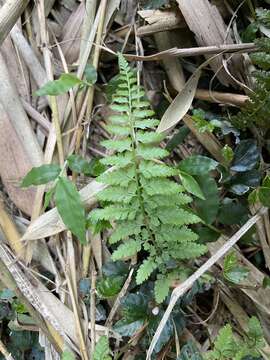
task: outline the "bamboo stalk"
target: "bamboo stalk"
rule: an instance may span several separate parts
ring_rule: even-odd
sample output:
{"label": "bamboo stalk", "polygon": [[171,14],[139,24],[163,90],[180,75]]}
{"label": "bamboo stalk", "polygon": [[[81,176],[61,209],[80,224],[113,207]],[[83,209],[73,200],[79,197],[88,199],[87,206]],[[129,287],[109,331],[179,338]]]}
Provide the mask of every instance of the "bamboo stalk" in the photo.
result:
{"label": "bamboo stalk", "polygon": [[1,45],[21,15],[28,4],[30,0],[7,0],[1,8],[0,11],[0,45]]}

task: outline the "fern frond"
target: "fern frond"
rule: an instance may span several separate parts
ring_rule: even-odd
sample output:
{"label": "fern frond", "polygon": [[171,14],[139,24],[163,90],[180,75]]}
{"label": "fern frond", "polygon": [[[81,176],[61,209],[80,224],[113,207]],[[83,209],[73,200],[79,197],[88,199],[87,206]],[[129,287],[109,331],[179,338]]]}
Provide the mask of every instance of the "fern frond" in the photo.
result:
{"label": "fern frond", "polygon": [[97,181],[108,185],[119,185],[122,187],[127,187],[132,180],[134,180],[135,176],[135,170],[134,166],[130,166],[128,167],[122,168],[116,171],[117,170],[110,172],[102,173],[97,179]]}
{"label": "fern frond", "polygon": [[135,240],[133,240],[131,239],[122,244],[118,246],[117,250],[114,251],[112,255],[112,260],[114,261],[129,257],[131,257],[137,254],[141,249],[141,243]]}
{"label": "fern frond", "polygon": [[157,268],[158,264],[153,259],[149,257],[148,259],[144,260],[142,264],[139,268],[137,272],[136,279],[137,284],[141,284],[146,280],[149,278],[153,271]]}
{"label": "fern frond", "polygon": [[120,243],[112,256],[113,260],[125,259],[133,256],[142,250],[147,253],[147,257],[137,271],[136,280],[138,284],[144,283],[156,269],[158,278],[155,284],[155,294],[157,302],[162,302],[168,295],[170,284],[175,275],[168,273],[165,264],[177,262],[180,267],[183,259],[188,260],[198,256],[206,251],[205,246],[196,243],[198,236],[185,225],[193,224],[201,221],[199,217],[182,207],[192,201],[191,197],[184,193],[184,187],[170,177],[178,174],[178,171],[156,160],[165,158],[170,153],[157,145],[162,140],[163,135],[156,133],[153,128],[158,125],[159,121],[150,117],[154,114],[143,90],[137,84],[137,77],[124,58],[120,53],[119,58],[119,66],[120,70],[119,85],[113,98],[111,107],[116,113],[109,117],[109,124],[106,130],[120,138],[116,140],[106,140],[101,143],[108,149],[116,151],[116,154],[102,159],[103,164],[116,166],[114,171],[103,173],[96,180],[109,186],[98,195],[99,199],[106,202],[106,207],[94,210],[90,213],[90,220],[94,223],[104,220],[111,221],[115,229],[108,240],[112,244]]}
{"label": "fern frond", "polygon": [[131,150],[131,145],[132,143],[130,138],[124,138],[126,139],[116,140],[105,140],[101,142],[101,145],[105,147],[106,149],[113,150],[120,152],[123,152],[127,150]]}
{"label": "fern frond", "polygon": [[140,234],[142,225],[137,221],[134,221],[130,222],[126,221],[124,222],[118,223],[118,225],[117,227],[112,234],[109,239],[109,242],[112,244],[116,243],[121,240],[125,239],[130,236],[132,235],[136,235]]}

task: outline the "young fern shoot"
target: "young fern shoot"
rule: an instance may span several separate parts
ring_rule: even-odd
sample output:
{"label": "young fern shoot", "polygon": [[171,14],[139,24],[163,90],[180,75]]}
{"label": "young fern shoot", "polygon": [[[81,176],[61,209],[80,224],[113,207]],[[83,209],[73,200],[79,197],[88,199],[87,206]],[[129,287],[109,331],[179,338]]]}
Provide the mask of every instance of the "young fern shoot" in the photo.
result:
{"label": "young fern shoot", "polygon": [[134,256],[141,252],[147,256],[137,271],[136,280],[138,284],[144,283],[156,269],[155,295],[157,302],[162,302],[168,294],[171,281],[180,277],[184,270],[183,262],[201,255],[206,251],[206,247],[196,242],[198,237],[187,225],[197,223],[201,220],[186,205],[193,200],[184,191],[182,185],[173,180],[172,176],[177,175],[177,170],[164,164],[160,160],[167,156],[168,152],[157,145],[162,139],[162,135],[155,132],[154,128],[160,122],[152,117],[154,114],[145,98],[144,92],[137,84],[136,74],[131,69],[123,56],[119,54],[119,84],[110,109],[116,113],[110,117],[110,124],[106,127],[110,133],[117,136],[119,140],[105,140],[101,144],[116,153],[101,160],[103,164],[115,166],[115,170],[101,174],[96,180],[109,186],[97,195],[99,199],[107,204],[102,208],[93,210],[89,216],[91,223],[98,223],[105,220],[114,223],[114,230],[109,240],[111,244],[120,243],[111,256],[114,261]]}

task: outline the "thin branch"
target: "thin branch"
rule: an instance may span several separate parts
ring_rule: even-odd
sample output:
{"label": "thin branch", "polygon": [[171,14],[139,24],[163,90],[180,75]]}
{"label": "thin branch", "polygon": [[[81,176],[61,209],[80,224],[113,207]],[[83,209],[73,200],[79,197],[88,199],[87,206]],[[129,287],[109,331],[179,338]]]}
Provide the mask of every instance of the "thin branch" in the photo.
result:
{"label": "thin branch", "polygon": [[159,338],[166,323],[169,318],[172,311],[175,305],[179,298],[185,294],[202,275],[206,272],[226,254],[237,242],[258,220],[260,220],[262,215],[268,211],[268,209],[264,207],[259,210],[257,214],[250,218],[230,239],[211,257],[193,274],[189,278],[176,288],[173,291],[171,297],[170,302],[165,312],[148,349],[146,360],[150,360],[152,353]]}

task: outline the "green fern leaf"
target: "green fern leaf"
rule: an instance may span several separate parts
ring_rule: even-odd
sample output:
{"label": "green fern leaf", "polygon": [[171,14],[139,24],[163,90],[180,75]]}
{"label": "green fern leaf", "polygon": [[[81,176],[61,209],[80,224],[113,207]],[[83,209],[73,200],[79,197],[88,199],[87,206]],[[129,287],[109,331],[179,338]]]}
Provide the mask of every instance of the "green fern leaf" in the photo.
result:
{"label": "green fern leaf", "polygon": [[144,260],[143,264],[140,266],[137,272],[136,279],[136,281],[138,285],[143,283],[143,282],[149,278],[152,273],[157,267],[158,266],[153,259],[149,258],[145,260]]}
{"label": "green fern leaf", "polygon": [[100,164],[101,163],[105,165],[117,166],[119,168],[125,167],[128,165],[132,164],[132,153],[128,152],[125,152],[127,153],[110,156],[105,157],[100,160]]}
{"label": "green fern leaf", "polygon": [[123,168],[116,171],[109,172],[103,173],[97,178],[97,181],[108,185],[119,185],[122,187],[127,187],[131,181],[135,178],[135,170],[134,166],[130,166],[130,167]]}
{"label": "green fern leaf", "polygon": [[169,293],[171,281],[171,279],[163,277],[164,278],[159,279],[155,281],[155,285],[154,290],[155,294],[155,298],[158,303],[162,303],[168,295]]}
{"label": "green fern leaf", "polygon": [[116,115],[111,115],[108,119],[110,123],[118,125],[127,125],[129,121],[129,119],[128,115],[118,115],[114,114]]}
{"label": "green fern leaf", "polygon": [[129,240],[127,241],[119,246],[118,246],[117,250],[114,251],[112,255],[112,260],[115,261],[126,258],[131,257],[137,254],[141,249],[141,243],[135,240]]}
{"label": "green fern leaf", "polygon": [[128,136],[130,134],[130,130],[129,127],[122,126],[116,125],[106,125],[106,127],[105,127],[108,132],[114,135],[123,136]]}
{"label": "green fern leaf", "polygon": [[104,190],[97,195],[98,199],[102,201],[106,201],[126,204],[130,203],[132,199],[136,196],[136,192],[137,188],[135,183],[131,183],[127,188],[124,188],[116,186],[112,186]]}
{"label": "green fern leaf", "polygon": [[141,225],[138,221],[134,221],[130,222],[126,221],[125,222],[119,223],[117,227],[112,234],[109,239],[109,242],[112,244],[116,243],[119,241],[129,237],[129,236],[134,235],[139,235],[141,231]]}
{"label": "green fern leaf", "polygon": [[134,202],[133,204],[133,208],[127,205],[126,206],[114,205],[108,206],[103,209],[96,209],[92,211],[90,218],[94,223],[96,223],[101,220],[111,220],[109,221],[118,220],[134,220],[136,216],[138,209],[138,203]]}
{"label": "green fern leaf", "polygon": [[150,110],[134,110],[133,115],[136,118],[145,119],[145,118],[153,116],[155,114],[154,111]]}
{"label": "green fern leaf", "polygon": [[158,147],[154,147],[141,144],[141,145],[138,146],[137,151],[137,155],[141,157],[146,160],[161,159],[169,155],[169,152],[166,150]]}
{"label": "green fern leaf", "polygon": [[142,129],[152,129],[159,124],[160,121],[155,119],[147,119],[143,120],[135,121],[134,126],[135,128]]}
{"label": "green fern leaf", "polygon": [[184,243],[179,246],[171,247],[170,252],[171,256],[175,259],[180,260],[190,259],[199,257],[207,252],[207,247],[204,245],[195,243],[191,243],[185,244]]}
{"label": "green fern leaf", "polygon": [[214,351],[218,353],[222,358],[226,359],[234,358],[233,357],[238,350],[238,347],[234,339],[231,326],[228,324],[221,329],[217,338],[215,342]]}
{"label": "green fern leaf", "polygon": [[168,195],[176,194],[182,191],[183,191],[183,187],[177,183],[174,182],[167,179],[162,179],[164,178],[158,179],[151,179],[146,181],[146,179],[142,178],[141,181],[143,188],[143,189],[147,194],[151,196],[159,194]]}
{"label": "green fern leaf", "polygon": [[146,179],[149,179],[155,177],[169,177],[177,174],[179,172],[178,171],[168,166],[161,164],[156,164],[152,162],[148,161],[142,161],[139,166],[140,171]]}
{"label": "green fern leaf", "polygon": [[185,210],[181,209],[176,210],[172,208],[159,208],[156,214],[157,216],[163,224],[175,225],[180,226],[184,225],[193,224],[200,222],[201,220],[198,216]]}
{"label": "green fern leaf", "polygon": [[138,141],[144,144],[159,143],[164,137],[163,135],[155,132],[138,132],[136,137]]}
{"label": "green fern leaf", "polygon": [[105,147],[106,149],[113,150],[121,152],[123,152],[127,150],[131,150],[131,139],[129,138],[124,138],[126,139],[116,140],[105,140],[101,142],[101,145]]}
{"label": "green fern leaf", "polygon": [[157,241],[161,243],[167,242],[168,243],[176,243],[174,244],[183,243],[185,247],[190,245],[186,243],[188,243],[193,242],[197,240],[199,236],[186,226],[181,227],[177,227],[169,225],[162,225],[157,233],[156,238]]}

